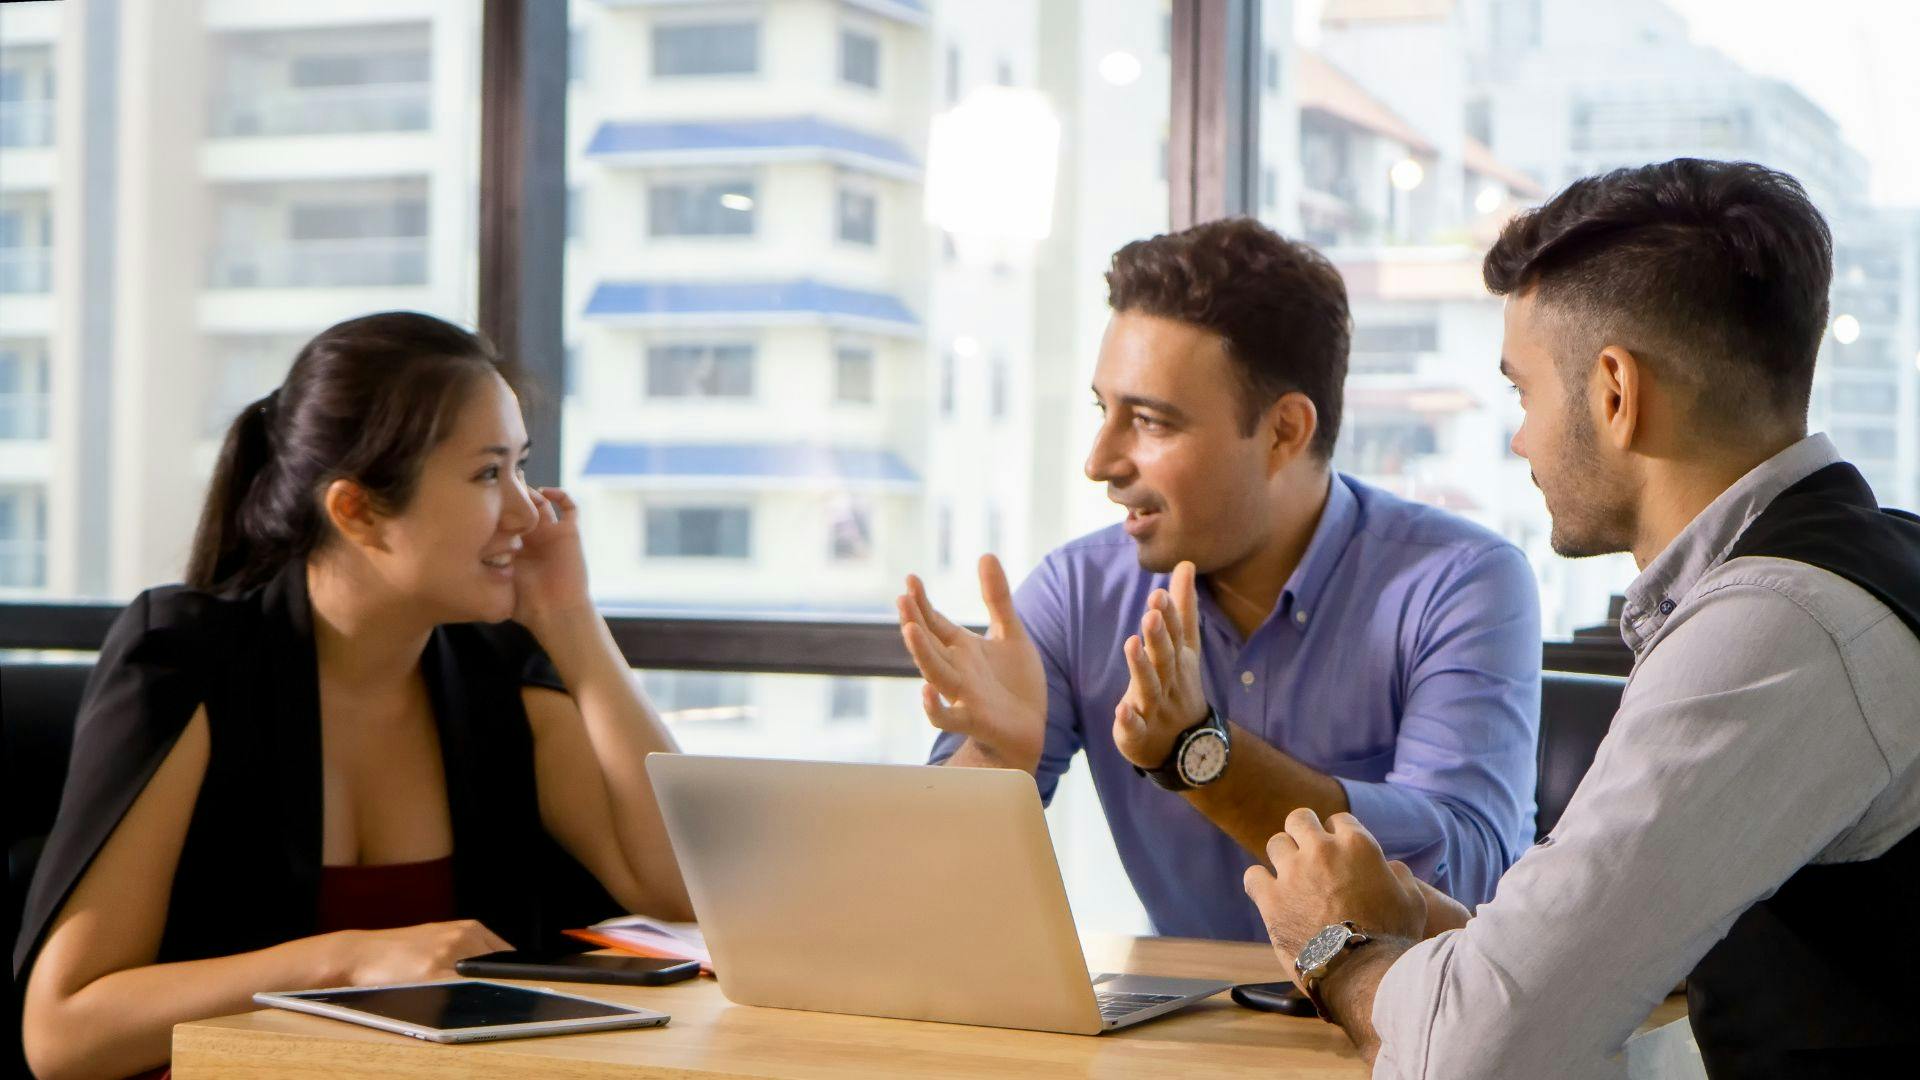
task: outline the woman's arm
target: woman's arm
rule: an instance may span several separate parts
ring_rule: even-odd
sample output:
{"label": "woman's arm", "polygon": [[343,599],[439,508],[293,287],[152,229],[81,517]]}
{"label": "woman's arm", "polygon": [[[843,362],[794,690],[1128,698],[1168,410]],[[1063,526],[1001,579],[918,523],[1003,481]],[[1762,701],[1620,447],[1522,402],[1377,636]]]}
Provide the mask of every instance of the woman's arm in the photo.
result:
{"label": "woman's arm", "polygon": [[571,618],[548,623],[536,633],[571,694],[536,688],[522,690],[534,737],[536,775],[543,825],[626,909],[672,919],[692,919],[691,905],[644,763],[648,752],[678,752],[673,738],[640,691],[603,620],[591,608]]}
{"label": "woman's arm", "polygon": [[640,692],[633,675],[590,597],[575,502],[558,488],[527,489],[539,515],[539,524],[523,538],[524,549],[515,563],[516,620],[531,632],[558,671],[568,693],[528,687],[522,694],[534,739],[536,779],[542,823],[567,851],[588,868],[613,897],[630,910],[673,919],[692,919],[691,906],[644,763],[647,753],[678,751],[670,733]]}
{"label": "woman's arm", "polygon": [[43,1080],[85,1077],[125,1077],[167,1062],[174,1024],[250,1010],[255,992],[449,978],[456,959],[510,947],[475,921],[450,922],[383,931],[348,931],[302,938],[257,951],[193,961],[154,964],[166,924],[174,876],[211,751],[208,722],[202,705],[99,852],[56,917],[30,973],[23,1004],[22,1040],[31,1069]]}

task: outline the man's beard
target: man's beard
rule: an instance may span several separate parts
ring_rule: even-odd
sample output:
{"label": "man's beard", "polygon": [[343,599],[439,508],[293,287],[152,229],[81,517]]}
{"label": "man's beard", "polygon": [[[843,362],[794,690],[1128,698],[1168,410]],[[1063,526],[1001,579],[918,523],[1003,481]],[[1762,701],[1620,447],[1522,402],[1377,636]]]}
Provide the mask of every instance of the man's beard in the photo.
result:
{"label": "man's beard", "polygon": [[[1633,528],[1631,499],[1618,479],[1597,473],[1592,466],[1597,459],[1597,438],[1574,416],[1566,452],[1556,455],[1561,463],[1574,463],[1563,470],[1554,497],[1548,500],[1551,528],[1549,542],[1553,551],[1564,558],[1580,558],[1617,553],[1631,549]],[[1537,472],[1533,481],[1540,487]]]}

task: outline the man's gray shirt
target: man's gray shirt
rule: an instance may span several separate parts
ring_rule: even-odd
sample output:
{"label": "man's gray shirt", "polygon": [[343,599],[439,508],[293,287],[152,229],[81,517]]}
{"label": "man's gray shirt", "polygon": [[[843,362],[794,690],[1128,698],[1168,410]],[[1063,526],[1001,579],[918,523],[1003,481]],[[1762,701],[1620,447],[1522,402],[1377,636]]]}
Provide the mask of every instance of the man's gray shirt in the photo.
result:
{"label": "man's gray shirt", "polygon": [[[1882,602],[1835,574],[1781,558],[1725,558],[1740,533],[1786,488],[1839,459],[1829,439],[1816,433],[1755,468],[1710,504],[1629,587],[1620,632],[1636,656],[1620,709],[1588,772],[1552,834],[1520,857],[1466,927],[1421,943],[1395,961],[1379,986],[1372,1015],[1381,1043],[1374,1078],[1617,1077],[1626,1074],[1622,1047],[1650,1012],[1754,903],[1768,896],[1803,865],[1873,859],[1920,826],[1920,641]],[[1835,937],[1837,947],[1870,948],[1873,932],[1902,932],[1901,927],[1858,927]]]}

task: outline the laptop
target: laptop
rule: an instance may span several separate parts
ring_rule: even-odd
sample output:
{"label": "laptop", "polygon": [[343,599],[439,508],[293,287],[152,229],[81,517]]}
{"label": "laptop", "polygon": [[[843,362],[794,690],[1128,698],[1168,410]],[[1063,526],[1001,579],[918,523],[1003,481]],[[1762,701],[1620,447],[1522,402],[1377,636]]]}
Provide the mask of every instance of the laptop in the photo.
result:
{"label": "laptop", "polygon": [[1088,973],[1032,776],[1010,770],[781,761],[653,753],[646,763],[723,992],[733,1002],[750,1005],[1092,1035],[1158,1017],[1229,988],[1225,981]]}

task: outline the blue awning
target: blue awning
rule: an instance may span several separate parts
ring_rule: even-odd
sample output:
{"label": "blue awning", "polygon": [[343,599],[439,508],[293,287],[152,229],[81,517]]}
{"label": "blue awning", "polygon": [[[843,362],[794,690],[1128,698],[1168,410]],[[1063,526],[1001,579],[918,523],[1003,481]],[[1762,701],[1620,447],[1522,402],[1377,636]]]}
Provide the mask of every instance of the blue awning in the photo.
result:
{"label": "blue awning", "polygon": [[749,487],[809,485],[822,487],[908,490],[919,485],[919,476],[895,454],[887,450],[844,448],[804,444],[686,443],[674,442],[600,442],[595,444],[583,470],[583,477],[667,481],[677,487]]}
{"label": "blue awning", "polygon": [[909,179],[919,176],[921,164],[899,141],[814,117],[720,121],[610,121],[600,124],[586,150],[587,157],[636,164],[702,164],[780,160],[823,160],[849,167]]}
{"label": "blue awning", "polygon": [[757,325],[798,322],[815,322],[897,334],[917,334],[921,323],[897,296],[826,284],[809,278],[779,282],[603,282],[596,287],[583,311],[586,318],[642,325]]}

